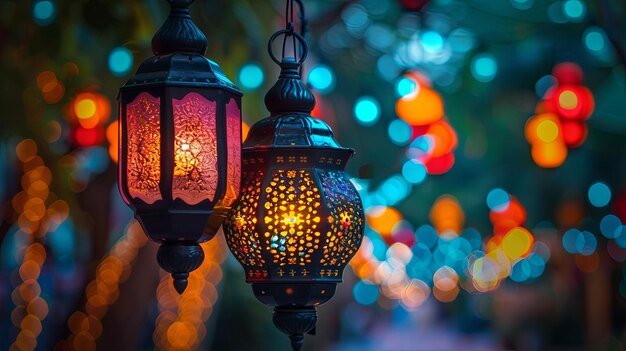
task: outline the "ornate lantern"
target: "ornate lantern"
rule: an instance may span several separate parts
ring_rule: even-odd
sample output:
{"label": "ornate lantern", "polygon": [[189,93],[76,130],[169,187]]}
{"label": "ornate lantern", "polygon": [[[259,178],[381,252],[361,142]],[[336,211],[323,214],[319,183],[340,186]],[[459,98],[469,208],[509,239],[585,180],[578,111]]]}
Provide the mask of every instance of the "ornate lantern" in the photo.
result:
{"label": "ornate lantern", "polygon": [[[363,233],[364,221],[361,201],[355,188],[343,171],[354,150],[341,147],[334,138],[330,127],[310,114],[315,104],[313,95],[300,79],[299,68],[307,54],[305,40],[291,29],[279,31],[270,38],[269,50],[272,58],[281,68],[280,78],[264,98],[271,115],[253,125],[243,146],[243,173],[242,194],[225,222],[224,230],[229,248],[245,269],[248,283],[252,283],[253,292],[260,301],[274,307],[273,321],[277,328],[289,335],[294,350],[301,349],[304,333],[314,333],[317,316],[315,307],[326,302],[334,295],[336,284],[342,281],[343,269],[359,248]],[[272,41],[280,34],[292,35],[299,40],[303,48],[302,57],[298,63],[292,58],[283,58],[280,63],[271,52]]]}
{"label": "ornate lantern", "polygon": [[198,243],[213,238],[239,193],[241,182],[241,93],[217,64],[204,56],[208,41],[193,22],[188,9],[193,0],[168,0],[171,6],[170,15],[151,41],[154,55],[142,64],[135,75],[120,89],[120,141],[119,188],[124,200],[134,211],[136,217],[151,240],[161,243],[156,259],[161,267],[172,274],[176,290],[181,293],[185,290],[189,273],[199,267],[205,257]]}

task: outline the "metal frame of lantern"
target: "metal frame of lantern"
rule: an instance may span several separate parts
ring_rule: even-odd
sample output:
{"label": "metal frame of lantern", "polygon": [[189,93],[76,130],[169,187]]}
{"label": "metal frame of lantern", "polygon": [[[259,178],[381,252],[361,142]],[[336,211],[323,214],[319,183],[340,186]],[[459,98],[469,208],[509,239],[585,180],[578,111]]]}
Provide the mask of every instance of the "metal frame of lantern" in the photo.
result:
{"label": "metal frame of lantern", "polygon": [[205,255],[198,243],[211,239],[216,233],[239,194],[241,182],[241,92],[225,75],[219,65],[204,56],[207,46],[206,38],[193,22],[188,9],[193,0],[168,0],[171,6],[170,15],[151,41],[154,56],[142,63],[137,72],[120,90],[119,157],[119,188],[124,200],[134,211],[135,217],[141,224],[148,237],[161,244],[157,254],[158,265],[173,275],[175,289],[180,293],[185,290],[189,273],[199,267]]}
{"label": "metal frame of lantern", "polygon": [[[332,129],[322,121],[310,115],[315,103],[315,98],[301,80],[299,70],[307,55],[306,41],[299,34],[294,32],[292,24],[271,36],[268,46],[270,56],[282,68],[279,79],[266,95],[265,102],[271,115],[252,126],[243,147],[242,167],[243,171],[242,193],[224,224],[224,230],[229,247],[246,272],[246,282],[251,283],[254,294],[261,302],[274,307],[273,321],[277,328],[289,336],[294,350],[301,350],[305,333],[314,334],[317,317],[316,306],[325,303],[334,295],[336,284],[342,281],[343,270],[360,245],[363,234],[364,218],[361,200],[352,182],[346,177],[344,170],[354,151],[340,146],[333,137]],[[272,52],[272,43],[278,36],[291,34],[302,44],[303,52],[299,62],[291,58],[276,59]]]}

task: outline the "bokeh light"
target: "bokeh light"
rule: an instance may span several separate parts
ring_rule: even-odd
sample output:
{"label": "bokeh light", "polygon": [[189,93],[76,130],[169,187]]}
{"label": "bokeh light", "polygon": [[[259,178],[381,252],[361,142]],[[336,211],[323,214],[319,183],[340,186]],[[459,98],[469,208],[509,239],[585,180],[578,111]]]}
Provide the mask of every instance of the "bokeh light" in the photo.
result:
{"label": "bokeh light", "polygon": [[510,201],[510,197],[508,193],[502,189],[496,188],[490,191],[487,196],[487,204],[490,210],[498,212],[502,212],[508,208]]}
{"label": "bokeh light", "polygon": [[588,256],[594,253],[597,247],[597,240],[595,236],[590,232],[586,231],[582,231],[579,235],[577,235],[575,243],[576,251],[580,254],[584,256]]}
{"label": "bokeh light", "polygon": [[411,139],[412,135],[412,129],[410,125],[404,121],[399,119],[394,119],[389,125],[388,130],[388,134],[390,139],[393,143],[397,145],[402,146],[406,145]]}
{"label": "bokeh light", "polygon": [[588,193],[588,198],[591,204],[595,207],[603,207],[608,205],[611,199],[611,191],[607,184],[601,182],[597,182],[592,184],[589,188]]}
{"label": "bokeh light", "polygon": [[416,89],[420,88],[414,80],[407,77],[402,77],[396,81],[396,83],[395,87],[397,96],[400,97],[400,98],[410,94],[414,94]]}
{"label": "bokeh light", "polygon": [[377,100],[370,96],[362,96],[355,102],[354,109],[354,115],[358,123],[363,126],[371,126],[375,124],[379,120],[381,111],[380,110],[380,106]]}
{"label": "bokeh light", "polygon": [[354,285],[353,290],[353,295],[355,300],[359,303],[363,305],[370,305],[376,302],[380,293],[379,292],[378,288],[374,285],[370,283],[363,281],[359,281]]}
{"label": "bokeh light", "polygon": [[602,234],[608,239],[613,239],[618,237],[622,235],[622,231],[623,225],[620,219],[616,215],[610,214],[603,217],[600,223],[600,229]]}
{"label": "bokeh light", "polygon": [[109,69],[114,76],[121,77],[127,75],[131,70],[133,66],[133,56],[130,50],[124,47],[117,47],[112,50],[109,54],[108,59],[108,65]]}
{"label": "bokeh light", "polygon": [[260,65],[254,62],[253,62],[242,65],[237,75],[237,79],[241,87],[246,90],[255,90],[259,88],[263,83],[264,79],[264,74],[263,70]]}
{"label": "bokeh light", "polygon": [[313,67],[308,74],[307,81],[316,91],[323,95],[333,91],[335,87],[335,76],[331,68],[325,65],[320,64]]}
{"label": "bokeh light", "polygon": [[471,65],[471,70],[472,74],[477,81],[486,83],[492,81],[495,77],[498,70],[498,66],[495,58],[493,55],[485,53],[476,55],[472,60]]}
{"label": "bokeh light", "polygon": [[606,35],[602,29],[598,27],[588,27],[583,34],[583,41],[587,49],[593,52],[600,52],[604,50],[607,44],[607,40]]}
{"label": "bokeh light", "polygon": [[402,168],[402,174],[405,179],[409,182],[413,184],[420,184],[426,179],[427,175],[427,170],[425,166],[421,162],[412,160],[407,160],[404,164]]}
{"label": "bokeh light", "polygon": [[586,6],[584,2],[580,0],[567,0],[562,3],[563,14],[564,12],[565,16],[574,22],[579,22],[583,19],[586,14]]}
{"label": "bokeh light", "polygon": [[38,0],[33,2],[32,15],[35,22],[36,23],[41,26],[46,26],[52,23],[55,19],[57,10],[56,5],[53,1],[49,0]]}

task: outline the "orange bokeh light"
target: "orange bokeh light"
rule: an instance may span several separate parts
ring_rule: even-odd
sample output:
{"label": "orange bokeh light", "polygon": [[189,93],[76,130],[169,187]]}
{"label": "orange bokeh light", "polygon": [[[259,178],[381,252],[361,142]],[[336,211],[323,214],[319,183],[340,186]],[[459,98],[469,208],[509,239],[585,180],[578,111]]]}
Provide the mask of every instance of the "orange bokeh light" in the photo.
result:
{"label": "orange bokeh light", "polygon": [[366,219],[369,226],[377,232],[384,238],[387,239],[391,238],[392,230],[397,223],[403,219],[402,214],[396,209],[391,207],[381,206],[377,206],[369,209],[366,213]]}
{"label": "orange bokeh light", "polygon": [[448,232],[452,232],[458,235],[461,231],[464,223],[465,217],[463,210],[457,200],[453,196],[447,195],[441,195],[435,202],[430,211],[430,219],[432,224],[440,235]]}
{"label": "orange bokeh light", "polygon": [[537,165],[541,167],[548,168],[555,168],[561,166],[565,161],[567,157],[568,151],[565,143],[559,140],[554,142],[548,143],[537,143],[532,146],[531,154],[533,159]]}
{"label": "orange bokeh light", "polygon": [[426,86],[420,86],[418,82],[415,84],[420,88],[416,88],[414,93],[409,94],[399,99],[396,104],[396,112],[399,118],[400,118],[411,125],[420,126],[431,124],[443,118],[444,111],[442,98],[437,92]]}
{"label": "orange bokeh light", "polygon": [[430,125],[427,130],[426,134],[432,136],[434,145],[433,144],[432,155],[434,157],[440,157],[453,151],[456,147],[458,143],[457,135],[453,128],[444,120],[440,120]]}

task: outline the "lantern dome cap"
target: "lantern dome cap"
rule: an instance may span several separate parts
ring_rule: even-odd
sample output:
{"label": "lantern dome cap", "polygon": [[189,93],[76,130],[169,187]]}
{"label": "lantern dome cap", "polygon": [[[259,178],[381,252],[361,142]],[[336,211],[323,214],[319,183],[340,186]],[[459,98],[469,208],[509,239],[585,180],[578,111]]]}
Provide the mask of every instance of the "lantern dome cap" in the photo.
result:
{"label": "lantern dome cap", "polygon": [[208,45],[206,37],[193,22],[188,8],[194,0],[168,0],[171,7],[169,15],[164,23],[154,36],[152,40],[152,49],[155,55],[163,55],[176,52],[191,52],[200,54],[204,54]]}
{"label": "lantern dome cap", "polygon": [[148,59],[141,64],[136,73],[122,88],[122,90],[129,88],[149,88],[165,86],[174,86],[223,89],[240,96],[243,95],[234,83],[228,79],[220,66],[215,62],[204,56],[207,46],[207,38],[194,23],[188,9],[193,0],[168,0],[171,9],[167,19],[152,39],[152,48],[154,56]]}
{"label": "lantern dome cap", "polygon": [[307,86],[302,82],[299,71],[301,62],[296,62],[294,58],[288,57],[280,61],[281,72],[278,80],[265,96],[265,104],[271,115],[253,125],[246,140],[243,144],[244,148],[284,147],[323,147],[344,149],[334,138],[332,129],[323,121],[310,115],[315,105],[315,98]]}
{"label": "lantern dome cap", "polygon": [[272,115],[288,112],[297,112],[310,113],[315,106],[315,99],[313,95],[306,85],[302,82],[299,70],[301,63],[296,61],[291,57],[286,57],[280,62],[281,72],[278,80],[265,96],[265,105]]}
{"label": "lantern dome cap", "polygon": [[214,88],[224,89],[241,96],[241,92],[233,82],[229,80],[220,66],[215,62],[200,54],[174,53],[162,56],[154,56],[143,62],[135,74],[121,89],[142,87],[143,88],[166,86],[180,86]]}
{"label": "lantern dome cap", "polygon": [[298,147],[320,147],[339,148],[344,149],[334,138],[332,129],[325,123],[321,120],[304,113],[287,113],[279,115],[265,118],[253,125],[246,140],[243,145],[244,148],[262,147],[279,147],[283,146]]}

